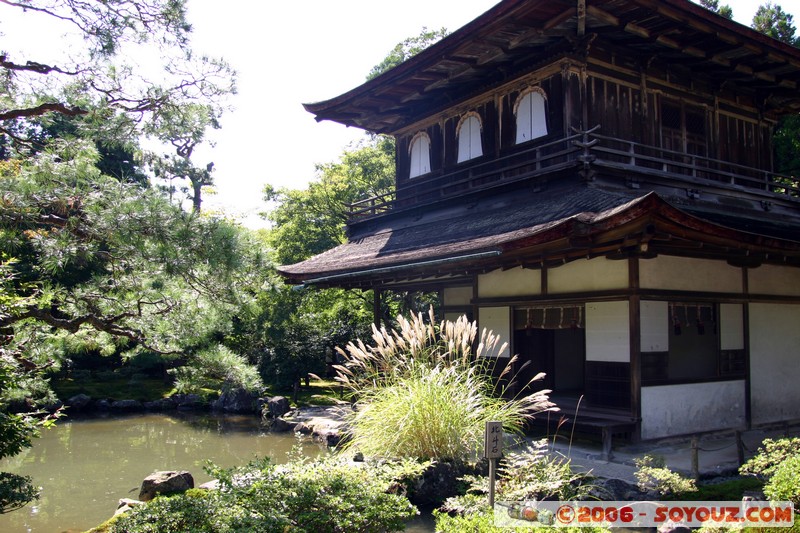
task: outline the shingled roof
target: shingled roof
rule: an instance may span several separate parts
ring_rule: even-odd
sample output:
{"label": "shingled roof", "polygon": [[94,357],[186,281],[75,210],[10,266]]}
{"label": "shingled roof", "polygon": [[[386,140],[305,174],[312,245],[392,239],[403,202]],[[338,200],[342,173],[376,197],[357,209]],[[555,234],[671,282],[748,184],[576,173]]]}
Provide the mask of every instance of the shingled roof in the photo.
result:
{"label": "shingled roof", "polygon": [[[278,268],[290,283],[311,283],[323,286],[360,287],[471,275],[499,268],[537,267],[590,257],[651,257],[660,253],[719,259],[752,267],[765,262],[800,265],[800,231],[796,218],[788,220],[749,199],[750,208],[734,205],[739,199],[722,195],[715,201],[687,197],[686,189],[669,184],[651,190],[583,184],[576,170],[565,167],[558,180],[549,180],[544,190],[521,184],[514,190],[484,191],[450,204],[450,199],[441,199],[433,206],[398,209],[349,226],[348,242],[300,263]],[[720,86],[734,87],[737,93],[769,95],[763,109],[776,114],[800,111],[800,50],[717,15],[688,0],[505,0],[478,18],[411,59],[360,86],[327,101],[304,105],[319,120],[330,120],[376,132],[395,133],[408,126],[535,69],[559,56],[577,57],[596,38],[630,52],[632,62],[643,59],[680,64]]]}
{"label": "shingled roof", "polygon": [[303,105],[318,121],[329,120],[379,133],[392,133],[420,119],[450,107],[453,103],[480,94],[515,73],[520,73],[559,54],[577,52],[590,35],[597,35],[643,58],[655,58],[666,64],[683,64],[719,85],[735,85],[738,92],[757,91],[771,95],[766,105],[777,114],[800,111],[800,50],[716,14],[688,0],[505,0],[473,21],[407,61],[360,86],[329,100]]}
{"label": "shingled roof", "polygon": [[[420,277],[448,276],[516,266],[540,266],[547,263],[589,256],[608,255],[636,248],[647,242],[650,255],[662,250],[680,254],[696,249],[698,241],[707,243],[706,253],[731,256],[738,249],[742,256],[773,254],[773,260],[800,262],[800,242],[786,238],[797,230],[759,221],[759,234],[749,231],[750,219],[727,217],[723,213],[696,215],[689,210],[676,208],[656,193],[644,193],[640,196],[591,188],[559,188],[542,193],[514,193],[481,199],[471,204],[446,210],[406,214],[403,218],[381,221],[350,236],[349,242],[300,263],[278,268],[289,282],[353,287]],[[711,221],[714,215],[732,224],[725,226]]]}

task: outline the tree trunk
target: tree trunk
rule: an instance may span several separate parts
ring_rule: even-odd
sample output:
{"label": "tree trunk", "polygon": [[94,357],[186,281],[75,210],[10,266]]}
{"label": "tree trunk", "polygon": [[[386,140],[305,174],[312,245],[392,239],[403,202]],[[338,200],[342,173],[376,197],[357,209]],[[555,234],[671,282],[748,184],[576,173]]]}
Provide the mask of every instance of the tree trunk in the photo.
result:
{"label": "tree trunk", "polygon": [[201,195],[202,185],[202,181],[191,180],[193,189],[193,195],[192,199],[193,207],[193,212],[198,213],[201,211],[201,206],[202,200]]}

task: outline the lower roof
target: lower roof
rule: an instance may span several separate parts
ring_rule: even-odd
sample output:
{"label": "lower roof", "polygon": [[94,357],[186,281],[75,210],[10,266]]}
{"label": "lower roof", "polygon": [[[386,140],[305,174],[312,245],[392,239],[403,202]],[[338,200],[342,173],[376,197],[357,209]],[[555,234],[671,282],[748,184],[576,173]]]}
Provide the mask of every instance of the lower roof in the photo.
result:
{"label": "lower roof", "polygon": [[632,190],[611,190],[575,185],[536,192],[530,189],[476,199],[472,202],[378,218],[367,224],[352,227],[348,242],[297,264],[279,267],[279,271],[289,282],[345,287],[368,287],[390,282],[479,272],[522,265],[535,267],[576,258],[637,252],[695,255],[753,262],[800,263],[800,227],[798,223],[732,214],[697,203],[674,207],[675,200],[656,193]]}

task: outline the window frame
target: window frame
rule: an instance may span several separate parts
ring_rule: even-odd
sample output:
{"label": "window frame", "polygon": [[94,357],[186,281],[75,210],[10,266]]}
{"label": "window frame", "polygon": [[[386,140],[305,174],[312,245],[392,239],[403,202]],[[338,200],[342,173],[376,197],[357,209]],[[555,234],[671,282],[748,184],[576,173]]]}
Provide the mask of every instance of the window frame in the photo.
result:
{"label": "window frame", "polygon": [[[666,351],[650,352],[641,352],[642,386],[656,386],[746,380],[746,362],[744,349],[722,349],[722,324],[720,303],[716,302],[674,301],[669,303],[667,316],[668,344]],[[678,349],[674,340],[676,336],[692,335],[700,336],[699,330],[701,326],[697,322],[697,310],[703,308],[711,308],[710,316],[701,312],[701,321],[705,330],[703,334],[714,335],[714,348],[707,353],[690,355],[695,361],[699,357],[708,358],[705,362],[708,366],[713,365],[715,369],[713,373],[700,376],[672,376],[671,371],[675,356],[673,352]],[[688,311],[694,309],[693,314]]]}
{"label": "window frame", "polygon": [[[547,106],[548,102],[547,94],[542,88],[537,86],[528,88],[521,92],[517,98],[513,108],[513,112],[515,119],[515,145],[517,145],[540,139],[549,135],[548,118]],[[520,115],[521,111],[527,110],[527,117]],[[526,105],[526,99],[530,99],[530,103]],[[526,123],[521,121],[526,119]]]}
{"label": "window frame", "polygon": [[[470,111],[461,117],[456,128],[457,152],[456,163],[458,164],[478,158],[483,157],[483,123],[479,114],[474,111]],[[462,131],[465,126],[469,127],[468,137],[462,136]],[[463,158],[462,150],[465,145],[468,152]],[[475,122],[477,122],[477,133],[473,131]],[[476,143],[477,145],[477,154],[473,155]],[[462,141],[466,138],[466,143]]]}
{"label": "window frame", "polygon": [[[432,171],[431,164],[431,150],[432,144],[431,139],[427,132],[423,131],[419,131],[411,139],[408,150],[409,154],[409,179],[413,179],[428,174]],[[415,156],[415,149],[421,150],[422,145],[421,142],[424,142],[426,146],[424,153],[420,153]],[[415,164],[415,157],[421,160]],[[422,161],[427,156],[425,162]],[[427,165],[422,164],[426,162]]]}

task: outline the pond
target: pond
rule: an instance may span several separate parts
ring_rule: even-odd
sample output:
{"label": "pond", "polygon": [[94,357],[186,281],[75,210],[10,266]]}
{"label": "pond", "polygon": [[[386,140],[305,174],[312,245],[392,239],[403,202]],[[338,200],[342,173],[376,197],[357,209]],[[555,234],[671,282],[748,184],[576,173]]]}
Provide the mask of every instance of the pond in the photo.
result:
{"label": "pond", "polygon": [[[277,463],[286,462],[286,455],[298,442],[292,434],[273,434],[265,431],[255,416],[192,414],[174,415],[144,414],[135,416],[75,419],[66,419],[34,441],[34,445],[17,456],[0,461],[0,470],[32,476],[35,484],[42,487],[40,499],[19,510],[0,516],[0,531],[6,533],[84,531],[97,525],[112,516],[120,498],[137,498],[141,481],[155,470],[189,470],[198,485],[211,479],[202,469],[207,459],[222,467],[228,467],[245,464],[255,457],[269,456]],[[305,440],[302,450],[308,455],[325,453],[324,447]]]}
{"label": "pond", "polygon": [[[155,470],[189,470],[198,485],[211,479],[202,469],[207,459],[222,467],[244,465],[255,457],[269,456],[276,464],[287,461],[287,454],[298,442],[291,433],[278,434],[265,431],[257,417],[252,415],[178,414],[146,414],[118,417],[69,418],[59,422],[55,428],[43,432],[41,438],[34,440],[33,447],[23,451],[20,455],[0,461],[0,470],[31,476],[37,486],[42,487],[40,499],[19,510],[0,516],[0,530],[4,533],[31,532],[44,533],[85,531],[112,517],[120,498],[137,498],[141,481]],[[409,525],[408,532],[433,531],[432,518],[428,515]],[[324,446],[305,440],[302,444],[303,453],[312,456],[327,452]]]}

